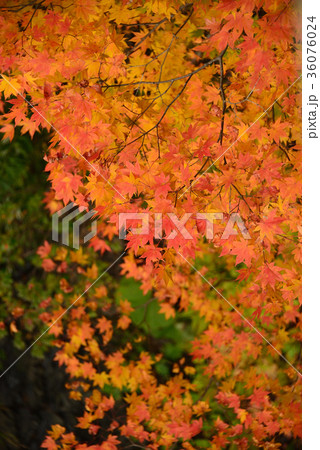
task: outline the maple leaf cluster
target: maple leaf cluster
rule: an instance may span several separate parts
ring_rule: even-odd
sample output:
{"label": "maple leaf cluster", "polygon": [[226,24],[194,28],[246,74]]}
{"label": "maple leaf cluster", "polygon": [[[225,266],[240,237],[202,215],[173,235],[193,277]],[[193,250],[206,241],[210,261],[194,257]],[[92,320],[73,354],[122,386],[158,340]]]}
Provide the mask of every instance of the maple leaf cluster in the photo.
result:
{"label": "maple leaf cluster", "polygon": [[[300,64],[301,44],[297,8],[290,0],[198,1],[189,4],[179,0],[61,0],[57,5],[48,0],[23,5],[13,0],[1,8],[1,122],[3,138],[13,140],[16,129],[31,136],[45,129],[51,134],[45,157],[51,188],[44,200],[51,215],[70,202],[97,211],[98,232],[87,247],[75,252],[45,244],[38,249],[44,271],[56,276],[60,291],[42,302],[41,320],[50,327],[58,363],[64,366],[69,378],[70,397],[83,403],[83,414],[76,425],[89,433],[86,442],[75,429],[54,425],[41,446],[45,448],[113,449],[125,447],[194,449],[205,440],[207,448],[281,448],[282,442],[301,438],[301,407],[300,348],[295,347],[301,340],[301,197]],[[144,294],[150,293],[168,322],[187,316],[195,329],[181,356],[172,364],[170,376],[159,376],[156,369],[164,357],[146,330],[133,320],[134,309],[126,297],[117,302],[103,283],[90,287],[99,275],[97,258],[112,257],[119,230],[118,216],[122,213],[150,213],[150,229],[147,235],[136,235],[128,228],[120,274],[138,281]],[[224,220],[215,222],[213,239],[205,239],[201,224],[192,216],[186,226],[193,239],[186,240],[178,231],[173,239],[166,239],[176,227],[167,214],[223,213]],[[241,215],[251,239],[244,239],[236,227],[228,239],[221,238],[229,218],[235,212]],[[60,319],[62,312],[78,298],[72,282],[74,272],[82,276],[89,291]],[[164,214],[162,238],[155,238],[155,212]]]}

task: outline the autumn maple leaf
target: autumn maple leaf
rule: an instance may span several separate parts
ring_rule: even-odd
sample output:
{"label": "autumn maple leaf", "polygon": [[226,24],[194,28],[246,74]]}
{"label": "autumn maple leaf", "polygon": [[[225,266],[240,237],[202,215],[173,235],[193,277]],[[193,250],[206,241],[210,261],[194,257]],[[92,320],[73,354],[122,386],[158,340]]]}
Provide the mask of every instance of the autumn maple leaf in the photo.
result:
{"label": "autumn maple leaf", "polygon": [[4,133],[3,140],[7,138],[8,138],[11,142],[14,137],[14,131],[15,129],[13,125],[11,124],[5,124],[7,125],[3,125],[0,130],[1,133]]}
{"label": "autumn maple leaf", "polygon": [[267,238],[270,242],[274,242],[276,233],[277,234],[281,234],[282,233],[282,229],[280,228],[280,224],[285,220],[282,218],[277,216],[275,210],[271,210],[271,212],[266,217],[262,218],[262,219],[257,226],[254,231],[259,231],[261,240],[262,239]]}
{"label": "autumn maple leaf", "polygon": [[276,267],[274,263],[266,263],[262,268],[262,269],[257,277],[257,280],[261,281],[261,285],[264,289],[267,285],[269,285],[274,289],[277,281],[281,281],[284,279],[283,278],[280,272],[284,270],[277,266]]}
{"label": "autumn maple leaf", "polygon": [[45,241],[43,246],[40,246],[37,251],[37,253],[41,258],[45,258],[46,257],[50,254],[52,246],[51,248],[51,245],[47,242],[49,241]]}

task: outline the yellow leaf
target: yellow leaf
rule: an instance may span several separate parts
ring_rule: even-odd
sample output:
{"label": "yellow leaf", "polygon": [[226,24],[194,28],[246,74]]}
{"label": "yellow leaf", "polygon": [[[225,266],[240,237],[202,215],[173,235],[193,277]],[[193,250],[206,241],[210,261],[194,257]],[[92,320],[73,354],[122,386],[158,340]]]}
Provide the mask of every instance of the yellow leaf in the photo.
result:
{"label": "yellow leaf", "polygon": [[70,253],[70,257],[72,262],[75,262],[81,265],[85,265],[87,263],[88,259],[88,255],[83,254],[83,252],[82,247],[77,251],[71,251]]}
{"label": "yellow leaf", "polygon": [[21,86],[18,81],[12,78],[7,78],[2,75],[2,79],[3,78],[0,82],[0,89],[4,94],[5,98],[9,98],[11,95],[18,96],[20,92]]}
{"label": "yellow leaf", "polygon": [[3,126],[0,131],[2,132],[0,133],[4,133],[2,140],[5,140],[7,137],[11,142],[14,136],[14,126],[11,124],[7,124]]}

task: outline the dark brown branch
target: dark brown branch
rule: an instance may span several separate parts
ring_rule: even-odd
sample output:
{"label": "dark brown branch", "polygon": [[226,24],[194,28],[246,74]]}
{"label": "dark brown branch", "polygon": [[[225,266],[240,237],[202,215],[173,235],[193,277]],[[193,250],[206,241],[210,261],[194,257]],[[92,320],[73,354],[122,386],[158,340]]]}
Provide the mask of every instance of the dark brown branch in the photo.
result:
{"label": "dark brown branch", "polygon": [[203,164],[194,177],[194,179],[197,178],[197,177],[202,171],[205,167],[208,162],[209,162],[210,158],[211,157],[206,157],[204,162]]}
{"label": "dark brown branch", "polygon": [[236,186],[237,185],[233,184],[232,185],[236,191],[237,191],[241,198],[246,204],[251,213],[253,213],[253,212],[246,199]]}
{"label": "dark brown branch", "polygon": [[163,95],[168,92],[168,91],[171,87],[173,83],[171,83],[169,87],[162,93],[159,96],[155,97],[145,109],[145,110],[138,114],[138,117],[133,121],[132,122],[132,126],[136,124],[138,120],[142,117],[153,104],[153,103]]}
{"label": "dark brown branch", "polygon": [[10,12],[18,12],[25,8],[29,6],[33,6],[38,2],[34,1],[31,1],[31,2],[20,5],[4,6],[0,6],[0,9],[3,10]]}
{"label": "dark brown branch", "polygon": [[108,85],[110,84],[103,85],[107,88],[106,89],[114,87],[120,88],[121,87],[131,86],[142,85],[155,85],[169,83],[187,78],[194,75],[202,70],[203,70],[211,65],[216,62],[219,62],[220,58],[225,52],[227,48],[227,46],[220,54],[220,55],[210,60],[197,69],[187,74],[176,77],[168,80],[154,81],[133,82],[129,83],[118,84]]}
{"label": "dark brown branch", "polygon": [[226,108],[226,98],[223,85],[224,79],[224,78],[223,57],[227,49],[228,45],[227,45],[223,51],[219,56],[220,74],[220,85],[219,83],[220,90],[220,94],[222,101],[223,104],[222,109],[222,114],[220,131],[218,139],[218,141],[216,141],[222,145],[223,140],[224,124]]}
{"label": "dark brown branch", "polygon": [[34,9],[34,10],[26,26],[24,27],[23,32],[25,32],[31,23],[37,11],[42,4],[43,2],[44,4],[44,0],[43,0],[41,1],[39,2],[41,3],[37,3],[35,8]]}
{"label": "dark brown branch", "polygon": [[167,21],[167,18],[164,18],[159,22],[143,37],[127,54],[127,56],[129,56],[136,51],[145,40],[163,23]]}
{"label": "dark brown branch", "polygon": [[[223,85],[224,76],[223,63],[223,57],[228,47],[228,44],[215,60],[219,62],[220,68],[220,84],[219,82],[220,89],[220,93],[223,104],[222,111],[222,115],[220,131],[219,136],[217,142],[221,144],[222,146],[223,136],[224,124],[224,120],[226,109],[226,98]],[[205,167],[210,160],[210,157],[206,157],[204,162],[194,177],[193,180],[195,180]],[[189,182],[192,186],[193,181]],[[211,62],[212,63],[214,61],[209,61],[209,63]]]}
{"label": "dark brown branch", "polygon": [[[188,16],[185,21],[181,24],[177,31],[172,35],[172,38],[168,47],[165,52],[165,55],[160,67],[159,77],[158,81],[160,82],[162,77],[162,73],[168,54],[173,42],[177,37],[178,34],[183,28],[187,23],[191,17],[191,16],[193,13],[193,6]],[[158,91],[160,92],[159,87],[159,83],[157,86]],[[161,96],[162,98],[162,94],[160,94]]]}
{"label": "dark brown branch", "polygon": [[287,151],[280,145],[278,146],[280,150],[284,153],[289,161],[291,161],[290,157]]}
{"label": "dark brown branch", "polygon": [[173,104],[181,95],[185,89],[188,83],[192,77],[192,74],[187,80],[182,88],[176,96],[167,106],[164,112],[158,122],[152,127],[144,133],[139,136],[125,145],[120,151],[127,146],[132,144],[136,142],[144,136],[148,134],[152,131],[158,127],[170,108]]}
{"label": "dark brown branch", "polygon": [[129,24],[121,23],[119,24],[120,26],[129,27],[147,26],[154,26],[159,24],[159,22],[140,22],[142,23],[136,22],[136,23]]}
{"label": "dark brown branch", "polygon": [[156,128],[157,135],[157,139],[158,153],[158,158],[159,160],[161,156],[160,151],[160,145],[159,138],[158,125]]}

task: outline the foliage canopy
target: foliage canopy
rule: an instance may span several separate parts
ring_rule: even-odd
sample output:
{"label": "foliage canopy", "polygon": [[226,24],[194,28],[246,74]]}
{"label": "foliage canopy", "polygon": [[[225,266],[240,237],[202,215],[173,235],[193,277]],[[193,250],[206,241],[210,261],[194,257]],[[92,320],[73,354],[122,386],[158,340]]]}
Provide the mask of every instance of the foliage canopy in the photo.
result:
{"label": "foliage canopy", "polygon": [[[43,200],[51,215],[70,202],[97,211],[99,234],[77,252],[44,240],[32,262],[43,275],[20,289],[30,302],[6,303],[10,317],[2,322],[2,333],[18,334],[17,343],[23,349],[25,329],[31,328],[30,303],[42,324],[50,325],[76,300],[76,304],[48,330],[48,335],[36,346],[55,346],[57,362],[66,369],[71,398],[82,402],[83,412],[75,427],[53,425],[42,446],[49,449],[184,448],[297,448],[301,434],[300,414],[301,266],[301,210],[300,59],[301,47],[297,7],[292,0],[239,0],[183,2],[179,0],[63,0],[56,2],[40,0],[29,2],[8,1],[1,9],[1,123],[4,143],[27,133],[34,139],[41,133],[49,135],[45,158],[50,186]],[[187,240],[178,232],[173,240],[165,239],[177,227],[165,216],[163,239],[154,239],[154,219],[148,235],[136,235],[129,231],[125,242],[118,241],[118,215],[123,212],[174,213],[181,217],[186,213],[223,213],[225,220],[216,222],[213,240],[203,238],[203,224],[191,217],[186,226],[193,239]],[[227,220],[234,211],[240,214],[252,238],[246,241],[238,232],[226,240],[221,238]],[[126,250],[120,265],[96,280]],[[48,216],[42,225],[48,229]]]}

